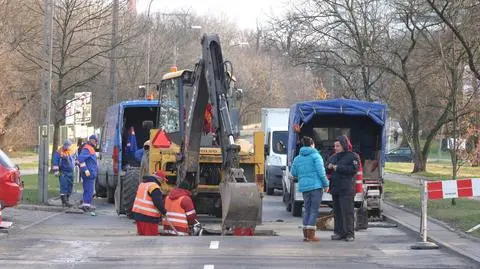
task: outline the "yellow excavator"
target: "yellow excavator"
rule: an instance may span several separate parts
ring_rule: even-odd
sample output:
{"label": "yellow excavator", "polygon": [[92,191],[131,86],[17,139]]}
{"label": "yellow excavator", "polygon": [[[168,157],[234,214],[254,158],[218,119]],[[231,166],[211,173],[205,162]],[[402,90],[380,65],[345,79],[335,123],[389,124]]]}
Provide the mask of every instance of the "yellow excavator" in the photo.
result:
{"label": "yellow excavator", "polygon": [[245,228],[253,230],[261,220],[262,211],[264,150],[263,145],[263,132],[254,133],[252,142],[239,138],[239,116],[232,108],[241,96],[242,92],[234,87],[234,78],[231,71],[231,63],[223,61],[218,35],[204,35],[202,39],[202,58],[195,66],[194,71],[184,70],[170,72],[164,75],[158,89],[157,127],[150,131],[150,139],[149,168],[150,172],[161,169],[167,172],[168,182],[161,186],[164,193],[185,179],[194,187],[193,193],[197,212],[211,214],[222,218],[222,233]]}

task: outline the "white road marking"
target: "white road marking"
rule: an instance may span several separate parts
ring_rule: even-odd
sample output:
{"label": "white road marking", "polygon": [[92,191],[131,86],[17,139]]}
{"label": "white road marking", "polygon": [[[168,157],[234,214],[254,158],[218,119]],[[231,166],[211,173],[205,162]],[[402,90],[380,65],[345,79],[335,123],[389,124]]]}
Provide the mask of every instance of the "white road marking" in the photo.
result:
{"label": "white road marking", "polygon": [[203,269],[214,269],[214,265],[208,264],[209,265],[204,265]]}
{"label": "white road marking", "polygon": [[25,230],[36,225],[41,223],[49,219],[57,216],[61,214],[64,214],[64,212],[60,212],[58,213],[57,213],[50,215],[35,222],[23,227],[21,227],[21,230]]}
{"label": "white road marking", "polygon": [[209,248],[212,249],[218,249],[219,247],[219,241],[211,241],[210,244]]}

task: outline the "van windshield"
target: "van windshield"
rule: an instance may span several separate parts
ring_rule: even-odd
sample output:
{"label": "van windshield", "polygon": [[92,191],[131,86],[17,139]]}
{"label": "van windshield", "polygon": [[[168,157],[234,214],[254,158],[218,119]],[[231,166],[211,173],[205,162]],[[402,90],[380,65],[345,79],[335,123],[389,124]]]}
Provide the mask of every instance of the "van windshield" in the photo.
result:
{"label": "van windshield", "polygon": [[272,144],[273,152],[277,154],[285,154],[287,153],[287,149],[286,147],[288,139],[288,131],[274,131],[272,134]]}
{"label": "van windshield", "polygon": [[1,149],[0,151],[0,165],[1,165],[7,168],[15,168],[15,166],[8,157]]}

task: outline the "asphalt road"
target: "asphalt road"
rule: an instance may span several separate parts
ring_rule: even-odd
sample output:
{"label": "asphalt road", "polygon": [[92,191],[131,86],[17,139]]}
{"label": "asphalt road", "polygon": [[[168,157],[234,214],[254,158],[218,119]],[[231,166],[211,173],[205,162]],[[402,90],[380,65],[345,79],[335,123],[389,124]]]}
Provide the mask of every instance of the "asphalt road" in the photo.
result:
{"label": "asphalt road", "polygon": [[[132,221],[124,217],[118,217],[113,211],[113,207],[101,200],[97,201],[98,211],[96,216],[10,209],[4,210],[4,217],[15,222],[15,227],[11,229],[8,235],[0,236],[0,268],[83,268],[87,269],[110,268],[198,268],[202,269],[279,268],[352,268],[356,269],[395,268],[477,268],[480,267],[443,249],[435,250],[411,250],[410,247],[417,239],[402,230],[395,228],[370,228],[365,231],[357,232],[355,242],[351,243],[328,240],[332,232],[326,231],[319,232],[321,242],[317,244],[301,242],[300,218],[293,218],[284,209],[280,196],[267,196],[264,200],[264,224],[259,229],[273,229],[279,236],[233,237],[229,236],[177,237],[135,237],[135,227]],[[205,217],[200,220],[209,228],[217,228],[218,221]]]}

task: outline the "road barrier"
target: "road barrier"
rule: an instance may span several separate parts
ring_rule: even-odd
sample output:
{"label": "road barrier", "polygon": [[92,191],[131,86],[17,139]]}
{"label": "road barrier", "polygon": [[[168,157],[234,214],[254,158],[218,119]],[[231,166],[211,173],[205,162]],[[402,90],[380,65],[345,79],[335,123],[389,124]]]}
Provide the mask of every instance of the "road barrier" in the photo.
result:
{"label": "road barrier", "polygon": [[413,249],[435,249],[439,247],[432,242],[428,242],[428,216],[427,212],[428,206],[428,200],[434,200],[458,198],[464,198],[480,196],[480,178],[476,178],[472,179],[460,179],[456,180],[434,181],[422,180],[420,188],[421,210],[421,216],[420,233],[422,237],[422,241],[412,246]]}

